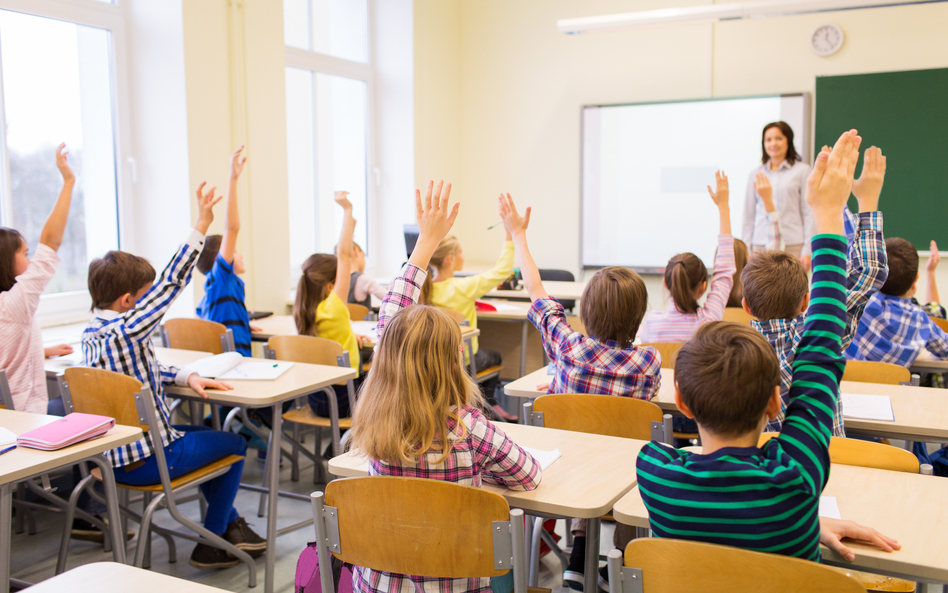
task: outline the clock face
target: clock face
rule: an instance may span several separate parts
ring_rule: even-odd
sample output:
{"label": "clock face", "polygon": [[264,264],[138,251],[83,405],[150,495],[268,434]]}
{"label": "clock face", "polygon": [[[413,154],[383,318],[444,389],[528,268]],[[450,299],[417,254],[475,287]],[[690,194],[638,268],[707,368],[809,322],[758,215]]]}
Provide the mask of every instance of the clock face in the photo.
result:
{"label": "clock face", "polygon": [[817,55],[824,56],[828,56],[839,50],[843,42],[843,32],[839,27],[833,24],[824,24],[816,28],[812,33],[810,39],[810,44],[811,48]]}

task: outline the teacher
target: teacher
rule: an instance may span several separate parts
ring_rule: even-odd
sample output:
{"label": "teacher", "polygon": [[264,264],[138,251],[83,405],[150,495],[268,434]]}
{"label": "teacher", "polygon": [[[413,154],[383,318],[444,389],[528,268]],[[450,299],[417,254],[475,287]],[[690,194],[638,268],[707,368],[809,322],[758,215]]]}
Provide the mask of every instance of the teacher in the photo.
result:
{"label": "teacher", "polygon": [[[795,150],[793,142],[794,134],[790,126],[782,121],[768,123],[762,130],[762,166],[752,172],[748,180],[743,223],[743,239],[749,244],[752,253],[764,250],[768,240],[768,228],[771,217],[778,215],[782,228],[783,250],[800,258],[808,269],[810,261],[810,242],[813,226],[813,214],[805,200],[806,181],[810,168]],[[772,209],[776,210],[771,215],[767,212]]]}

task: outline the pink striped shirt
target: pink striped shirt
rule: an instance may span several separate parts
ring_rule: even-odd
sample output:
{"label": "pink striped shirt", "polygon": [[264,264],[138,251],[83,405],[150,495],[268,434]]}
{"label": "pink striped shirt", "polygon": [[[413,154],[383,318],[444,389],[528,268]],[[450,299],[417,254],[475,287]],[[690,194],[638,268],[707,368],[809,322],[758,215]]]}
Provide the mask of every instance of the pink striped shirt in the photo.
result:
{"label": "pink striped shirt", "polygon": [[15,410],[45,414],[47,410],[48,398],[44,365],[44,350],[40,327],[35,315],[42,293],[55,272],[60,260],[55,250],[40,243],[25,272],[16,278],[16,284],[8,291],[0,293],[0,367],[6,371],[12,394]]}
{"label": "pink striped shirt", "polygon": [[727,301],[733,284],[733,276],[736,270],[733,248],[733,236],[721,234],[718,238],[718,244],[710,290],[704,305],[698,308],[697,313],[684,313],[678,310],[672,299],[667,311],[652,311],[646,317],[638,334],[642,343],[687,342],[702,324],[722,319]]}

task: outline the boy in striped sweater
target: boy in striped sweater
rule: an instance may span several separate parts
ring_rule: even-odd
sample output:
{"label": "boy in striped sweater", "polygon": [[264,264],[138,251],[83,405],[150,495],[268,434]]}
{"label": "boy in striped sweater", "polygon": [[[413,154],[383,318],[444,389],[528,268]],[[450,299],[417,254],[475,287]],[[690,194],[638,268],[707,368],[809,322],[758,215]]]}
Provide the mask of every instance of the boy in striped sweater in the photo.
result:
{"label": "boy in striped sweater", "polygon": [[812,240],[814,278],[806,323],[796,353],[786,415],[780,435],[758,449],[757,442],[764,427],[781,409],[779,363],[773,348],[759,333],[746,326],[721,321],[704,326],[680,351],[676,362],[676,402],[681,412],[697,421],[704,449],[698,455],[652,442],[643,448],[637,460],[638,484],[656,536],[698,540],[820,561],[821,540],[850,560],[853,555],[839,543],[840,536],[868,539],[883,549],[892,550],[896,542],[853,524],[822,523],[818,515],[819,497],[828,480],[830,467],[829,445],[839,384],[845,365],[840,346],[846,326],[846,249],[842,212],[849,195],[861,140],[854,130],[843,134],[831,151],[823,149],[808,180],[806,199],[814,212],[818,234]]}

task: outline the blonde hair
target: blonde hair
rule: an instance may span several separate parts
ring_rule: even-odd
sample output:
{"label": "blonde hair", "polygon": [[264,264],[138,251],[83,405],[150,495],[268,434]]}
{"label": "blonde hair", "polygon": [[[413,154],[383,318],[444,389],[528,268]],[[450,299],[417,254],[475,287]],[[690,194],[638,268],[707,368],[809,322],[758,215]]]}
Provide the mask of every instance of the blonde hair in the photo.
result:
{"label": "blonde hair", "polygon": [[[459,325],[447,314],[435,307],[416,305],[399,311],[387,324],[375,351],[372,368],[361,388],[354,412],[351,444],[370,457],[389,463],[413,463],[430,450],[440,446],[442,455],[436,462],[444,461],[452,449],[451,436],[463,438],[467,431],[460,421],[460,408],[467,406],[484,407],[478,386],[467,373],[461,353],[462,341]],[[458,429],[451,435],[448,426],[452,419]]]}
{"label": "blonde hair", "polygon": [[444,260],[450,256],[456,255],[460,247],[460,242],[455,236],[449,235],[443,239],[431,257],[427,275],[423,283],[419,300],[420,304],[427,305],[431,304],[430,298],[433,282],[432,278],[435,270],[440,274],[444,265]]}

